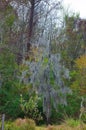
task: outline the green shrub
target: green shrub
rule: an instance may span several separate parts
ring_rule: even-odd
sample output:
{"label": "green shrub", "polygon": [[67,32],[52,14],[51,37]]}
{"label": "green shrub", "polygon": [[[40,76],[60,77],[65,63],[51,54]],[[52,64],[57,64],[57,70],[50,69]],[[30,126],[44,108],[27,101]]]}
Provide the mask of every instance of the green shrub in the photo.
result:
{"label": "green shrub", "polygon": [[57,112],[54,108],[52,109],[51,122],[55,124],[56,123],[57,124],[58,122],[58,124],[62,122],[65,118],[65,114],[67,117],[75,118],[73,119],[78,119],[79,118],[80,110],[81,99],[80,98],[78,95],[73,93],[72,95],[67,95],[67,106],[61,105],[63,104],[59,104],[57,110],[58,110]]}
{"label": "green shrub", "polygon": [[25,116],[31,118],[32,119],[37,123],[38,123],[43,120],[41,115],[41,111],[39,111],[38,106],[38,102],[39,100],[35,93],[33,93],[35,94],[28,99],[30,100],[25,100],[22,96],[21,94],[20,102],[20,106],[22,110],[23,113],[24,111]]}
{"label": "green shrub", "polygon": [[85,124],[86,122],[86,113],[84,113],[81,118],[81,119]]}
{"label": "green shrub", "polygon": [[70,118],[66,120],[65,123],[66,124],[68,125],[66,126],[72,127],[76,127],[80,125],[81,124],[80,120],[75,120],[71,118]]}
{"label": "green shrub", "polygon": [[80,111],[80,107],[81,101],[80,96],[76,95],[78,94],[73,93],[72,95],[68,95],[67,98],[67,106],[64,107],[64,110],[68,117],[71,117],[76,119],[79,118]]}
{"label": "green shrub", "polygon": [[63,109],[64,111],[62,104],[60,107],[60,104],[58,109],[57,107],[58,111],[57,112],[54,108],[52,109],[51,120],[50,120],[52,124],[60,124],[63,118],[63,113],[64,113]]}

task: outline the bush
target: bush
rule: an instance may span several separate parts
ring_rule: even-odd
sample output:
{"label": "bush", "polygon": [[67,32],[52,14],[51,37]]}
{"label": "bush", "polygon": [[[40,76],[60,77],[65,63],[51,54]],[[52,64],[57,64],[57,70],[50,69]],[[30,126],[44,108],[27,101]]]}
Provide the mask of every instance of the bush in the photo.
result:
{"label": "bush", "polygon": [[65,123],[67,125],[70,127],[75,127],[80,126],[81,123],[80,120],[75,120],[71,118],[70,118],[66,120]]}
{"label": "bush", "polygon": [[73,93],[72,95],[68,95],[67,98],[67,106],[64,107],[64,111],[68,117],[71,117],[76,119],[79,118],[80,111],[80,107],[81,101],[80,96],[76,95],[78,94]]}
{"label": "bush", "polygon": [[64,104],[59,104],[57,110],[58,110],[57,112],[54,108],[52,109],[51,122],[55,124],[55,123],[58,124],[56,123],[60,124],[65,118],[65,116],[68,117],[75,118],[73,119],[78,119],[79,118],[80,110],[81,99],[80,98],[78,95],[73,93],[72,95],[67,95],[67,106],[62,105]]}
{"label": "bush", "polygon": [[52,124],[60,124],[63,118],[63,116],[64,110],[63,112],[64,109],[62,105],[59,105],[57,109],[59,110],[57,112],[54,108],[52,109],[51,120],[50,120]]}
{"label": "bush", "polygon": [[38,108],[38,103],[39,99],[37,95],[34,93],[33,94],[29,99],[30,100],[25,100],[22,96],[21,94],[20,102],[20,106],[22,110],[23,113],[24,111],[25,116],[30,118],[34,120],[37,124],[44,119],[42,118],[41,114],[41,110],[40,112]]}
{"label": "bush", "polygon": [[85,124],[86,122],[86,113],[84,113],[81,118],[81,119]]}
{"label": "bush", "polygon": [[22,119],[20,118],[15,121],[16,122],[11,123],[7,123],[5,126],[5,130],[35,130],[35,122],[33,120],[29,119]]}

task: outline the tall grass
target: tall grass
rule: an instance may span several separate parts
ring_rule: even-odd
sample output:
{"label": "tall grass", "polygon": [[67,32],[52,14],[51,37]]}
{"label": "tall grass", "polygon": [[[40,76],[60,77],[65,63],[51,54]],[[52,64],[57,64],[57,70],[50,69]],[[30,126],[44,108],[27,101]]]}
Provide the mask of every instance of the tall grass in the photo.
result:
{"label": "tall grass", "polygon": [[82,121],[78,120],[75,120],[71,118],[69,118],[67,119],[60,125],[51,125],[53,126],[49,125],[46,127],[45,128],[41,127],[40,128],[40,129],[39,128],[38,126],[36,130],[80,130],[86,130],[86,123],[85,125]]}

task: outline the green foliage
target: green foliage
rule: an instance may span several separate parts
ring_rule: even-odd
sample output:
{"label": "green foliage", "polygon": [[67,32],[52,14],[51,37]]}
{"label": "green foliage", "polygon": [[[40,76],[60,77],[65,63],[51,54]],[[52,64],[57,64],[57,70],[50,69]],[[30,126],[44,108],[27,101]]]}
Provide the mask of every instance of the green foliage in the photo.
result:
{"label": "green foliage", "polygon": [[13,14],[9,16],[6,18],[5,24],[9,27],[13,27],[12,26],[15,20],[15,15]]}
{"label": "green foliage", "polygon": [[68,95],[67,98],[67,106],[66,106],[59,104],[57,110],[59,111],[56,111],[53,107],[52,111],[51,120],[52,123],[60,123],[64,120],[62,119],[65,119],[66,115],[68,117],[73,117],[71,118],[78,119],[79,118],[80,110],[80,105],[81,101],[80,97],[76,94],[73,93],[72,95]]}
{"label": "green foliage", "polygon": [[49,60],[46,56],[43,61],[43,65],[46,66],[48,64]]}
{"label": "green foliage", "polygon": [[66,125],[70,126],[71,127],[76,127],[80,125],[81,124],[80,120],[75,120],[71,118],[69,118],[65,120]]}
{"label": "green foliage", "polygon": [[79,94],[85,96],[86,92],[86,55],[83,55],[81,56],[75,60],[75,69],[74,67],[75,71],[74,69],[70,74],[72,83],[71,81],[71,87],[73,90],[74,91],[78,92]]}
{"label": "green foliage", "polygon": [[66,67],[68,67],[70,70],[73,69],[74,65],[75,65],[74,60],[80,56],[82,54],[84,54],[84,49],[86,45],[85,46],[85,42],[83,34],[84,34],[82,28],[79,32],[78,29],[76,32],[76,27],[77,21],[79,18],[79,16],[77,14],[73,13],[71,15],[69,14],[65,15],[64,19],[65,27],[63,31],[63,33],[64,31],[63,36],[65,32],[65,37],[64,41],[63,46],[60,52],[61,52],[63,61]]}
{"label": "green foliage", "polygon": [[[15,61],[15,55],[14,57],[13,53],[10,52],[9,49],[2,49],[2,52],[0,54],[0,77],[1,81],[0,92],[0,113],[4,113],[3,112],[7,114],[7,115],[14,116],[14,117],[17,116],[19,109],[18,111],[19,104],[18,87],[18,82],[19,82],[16,76],[17,76],[17,73],[18,67]],[[17,114],[15,114],[16,112]]]}
{"label": "green foliage", "polygon": [[77,75],[77,74],[76,70],[72,70],[71,72],[70,70],[70,77],[73,78]]}
{"label": "green foliage", "polygon": [[86,122],[86,112],[82,115],[81,119],[85,124]]}
{"label": "green foliage", "polygon": [[[4,43],[8,45],[9,43],[13,43],[15,39],[14,40],[14,35],[12,34],[16,34],[15,29],[16,31],[15,26],[17,26],[13,23],[15,23],[16,20],[17,22],[17,17],[16,12],[13,7],[13,5],[12,7],[9,3],[5,3],[7,2],[2,0],[2,3],[4,4],[1,5],[3,9],[0,9],[0,31],[1,29],[0,36],[1,37],[0,41],[3,45]],[[13,44],[10,44],[12,45],[7,48],[9,48],[13,46]]]}
{"label": "green foliage", "polygon": [[[4,21],[2,25],[3,25],[3,29],[12,27],[12,24],[13,26],[15,19],[16,21],[16,17],[15,12],[12,6],[9,5],[8,4],[3,12],[1,10],[0,15],[3,15],[4,17],[3,21],[4,19]],[[3,17],[2,16],[2,18],[3,18]]]}
{"label": "green foliage", "polygon": [[25,115],[26,116],[30,118],[31,118],[36,121],[37,124],[40,120],[42,120],[41,112],[40,112],[38,108],[38,104],[37,104],[39,99],[35,94],[35,92],[33,98],[32,96],[27,100],[25,101],[22,96],[21,94],[20,102],[20,106]]}
{"label": "green foliage", "polygon": [[59,105],[57,109],[59,110],[57,112],[53,107],[52,111],[51,120],[52,124],[60,124],[62,121],[63,117],[64,109],[62,105]]}
{"label": "green foliage", "polygon": [[67,97],[67,101],[68,105],[66,106],[65,107],[65,111],[68,116],[69,117],[78,118],[79,116],[80,110],[80,106],[81,100],[77,93],[74,94],[74,92],[72,95],[68,95]]}

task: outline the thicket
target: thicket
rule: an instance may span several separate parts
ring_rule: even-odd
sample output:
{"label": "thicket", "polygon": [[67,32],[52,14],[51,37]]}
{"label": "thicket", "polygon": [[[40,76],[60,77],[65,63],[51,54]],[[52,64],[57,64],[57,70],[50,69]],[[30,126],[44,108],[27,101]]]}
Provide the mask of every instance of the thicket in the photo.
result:
{"label": "thicket", "polygon": [[[83,30],[84,24],[80,26],[78,31],[76,31],[77,20],[80,20],[78,15],[73,15],[71,16],[65,15],[64,21],[64,28],[61,27],[57,37],[51,39],[51,33],[46,37],[50,37],[49,45],[40,47],[32,46],[29,51],[28,54],[26,53],[23,55],[22,47],[20,43],[24,42],[20,36],[24,36],[20,25],[17,31],[17,29],[19,22],[17,17],[14,12],[12,7],[8,6],[4,12],[0,9],[0,14],[1,18],[5,21],[0,25],[0,29],[3,28],[0,35],[1,36],[0,43],[0,116],[4,113],[6,114],[6,120],[10,119],[15,120],[16,118],[20,118],[25,118],[26,124],[17,129],[26,129],[30,127],[30,129],[34,130],[35,125],[34,121],[36,122],[38,124],[51,123],[51,124],[64,122],[66,116],[72,118],[76,120],[80,118],[84,122],[86,122],[86,62],[85,47],[86,49],[85,39],[84,35],[86,30]],[[54,33],[58,30],[54,24],[51,29]],[[9,125],[7,129],[16,129],[14,124]],[[33,124],[33,127],[28,126],[27,122]],[[34,119],[33,121],[26,118]],[[21,123],[25,120],[22,119]],[[12,12],[10,15],[10,10]],[[75,125],[78,123],[76,121]],[[26,29],[26,24],[25,27]],[[21,54],[22,51],[22,56]]]}

